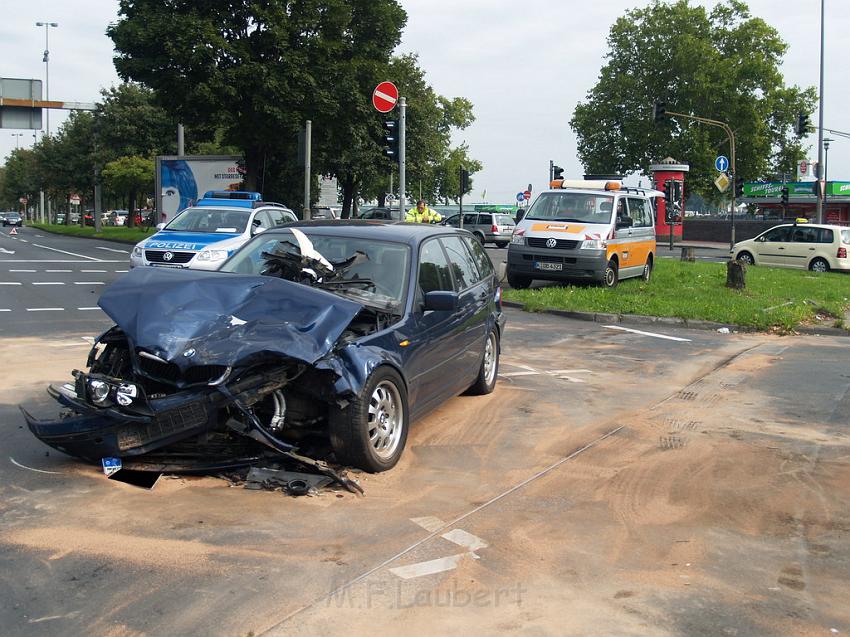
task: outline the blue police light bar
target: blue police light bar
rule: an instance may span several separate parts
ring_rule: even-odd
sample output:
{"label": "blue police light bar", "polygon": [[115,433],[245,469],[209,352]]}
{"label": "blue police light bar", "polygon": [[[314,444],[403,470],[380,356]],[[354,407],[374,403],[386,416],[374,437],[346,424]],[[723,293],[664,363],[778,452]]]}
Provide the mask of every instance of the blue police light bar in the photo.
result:
{"label": "blue police light bar", "polygon": [[234,199],[241,200],[262,201],[261,193],[248,191],[208,191],[203,194],[203,199]]}

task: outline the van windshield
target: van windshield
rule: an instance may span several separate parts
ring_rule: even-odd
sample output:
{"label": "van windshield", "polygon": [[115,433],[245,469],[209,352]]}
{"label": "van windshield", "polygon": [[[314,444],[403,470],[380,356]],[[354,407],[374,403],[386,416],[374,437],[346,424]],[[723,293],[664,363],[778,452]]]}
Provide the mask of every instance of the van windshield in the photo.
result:
{"label": "van windshield", "polygon": [[541,194],[531,207],[524,219],[534,219],[550,221],[579,222],[602,224],[611,223],[614,196],[609,195],[569,192],[547,192]]}

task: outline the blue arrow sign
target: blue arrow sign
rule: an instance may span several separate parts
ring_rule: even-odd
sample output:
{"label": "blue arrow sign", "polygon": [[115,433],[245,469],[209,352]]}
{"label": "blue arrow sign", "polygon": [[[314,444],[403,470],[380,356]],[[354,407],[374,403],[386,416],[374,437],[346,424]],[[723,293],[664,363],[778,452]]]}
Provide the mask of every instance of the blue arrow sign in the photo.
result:
{"label": "blue arrow sign", "polygon": [[518,202],[521,202],[525,200],[524,193],[525,192],[519,192],[516,197]]}
{"label": "blue arrow sign", "polygon": [[715,160],[715,167],[717,171],[721,172],[725,172],[729,167],[729,162],[728,157],[720,155]]}

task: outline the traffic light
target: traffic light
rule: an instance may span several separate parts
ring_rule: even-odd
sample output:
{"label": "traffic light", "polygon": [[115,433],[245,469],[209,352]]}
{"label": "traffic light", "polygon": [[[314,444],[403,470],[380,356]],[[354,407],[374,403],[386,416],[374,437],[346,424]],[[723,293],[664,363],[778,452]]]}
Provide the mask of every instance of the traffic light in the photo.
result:
{"label": "traffic light", "polygon": [[656,100],[654,107],[654,121],[656,124],[662,122],[666,119],[666,102]]}
{"label": "traffic light", "polygon": [[787,206],[789,202],[789,189],[787,186],[783,186],[781,190],[781,202],[782,206]]}
{"label": "traffic light", "polygon": [[564,170],[563,168],[556,165],[554,166],[553,167],[553,180],[563,180],[563,174]]}
{"label": "traffic light", "polygon": [[668,206],[674,204],[675,198],[674,181],[666,181],[664,184],[664,198],[665,202]]}
{"label": "traffic light", "polygon": [[464,167],[460,167],[460,193],[461,195],[469,191],[469,171]]}
{"label": "traffic light", "polygon": [[809,118],[808,114],[800,113],[798,115],[796,127],[796,134],[801,137],[808,133],[809,125]]}
{"label": "traffic light", "polygon": [[384,122],[384,155],[393,159],[399,159],[399,124],[398,120],[388,120]]}
{"label": "traffic light", "polygon": [[735,185],[734,190],[735,198],[741,198],[744,193],[744,185],[745,181],[743,177],[739,176],[735,176]]}

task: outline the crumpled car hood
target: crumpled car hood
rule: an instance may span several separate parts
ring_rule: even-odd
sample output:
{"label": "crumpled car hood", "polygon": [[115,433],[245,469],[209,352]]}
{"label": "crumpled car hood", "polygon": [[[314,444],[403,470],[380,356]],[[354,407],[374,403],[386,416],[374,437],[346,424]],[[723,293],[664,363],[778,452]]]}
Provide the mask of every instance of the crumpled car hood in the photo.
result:
{"label": "crumpled car hood", "polygon": [[273,277],[151,267],[135,268],[106,289],[97,303],[124,332],[133,344],[177,365],[181,370],[198,365],[237,366],[254,357],[275,354],[313,364],[330,352],[338,339],[363,306],[325,291]]}

